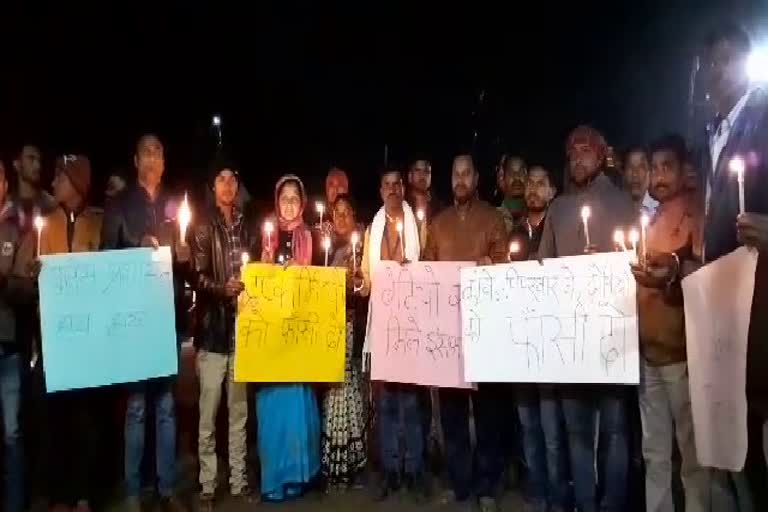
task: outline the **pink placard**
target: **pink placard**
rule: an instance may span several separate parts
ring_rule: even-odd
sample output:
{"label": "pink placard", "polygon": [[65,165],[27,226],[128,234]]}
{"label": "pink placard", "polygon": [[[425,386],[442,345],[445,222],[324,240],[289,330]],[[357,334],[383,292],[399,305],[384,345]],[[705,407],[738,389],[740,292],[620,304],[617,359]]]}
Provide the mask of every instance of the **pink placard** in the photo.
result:
{"label": "pink placard", "polygon": [[474,266],[474,262],[422,262],[405,265],[385,261],[379,263],[374,270],[371,298],[371,378],[375,380],[443,387],[466,388],[472,387],[464,379],[464,366],[461,337],[460,292],[460,268]]}

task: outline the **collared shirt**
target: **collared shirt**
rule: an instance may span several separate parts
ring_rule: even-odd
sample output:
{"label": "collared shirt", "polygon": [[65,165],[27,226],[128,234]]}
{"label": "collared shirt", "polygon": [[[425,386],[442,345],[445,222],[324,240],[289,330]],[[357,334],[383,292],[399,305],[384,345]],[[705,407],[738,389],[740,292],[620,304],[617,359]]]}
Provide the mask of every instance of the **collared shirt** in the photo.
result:
{"label": "collared shirt", "polygon": [[723,149],[727,143],[733,126],[747,102],[752,90],[748,90],[741,98],[732,109],[728,116],[722,120],[712,136],[710,142],[710,146],[712,166],[711,172],[714,176],[717,170],[719,157]]}
{"label": "collared shirt", "polygon": [[[653,366],[659,366],[678,363],[686,360],[686,345],[684,311],[680,288],[666,289],[647,288],[638,284],[637,291],[639,334],[641,352],[648,363]],[[688,195],[682,195],[660,205],[648,228],[647,235],[648,249],[652,252],[671,253],[690,245],[695,252],[699,245],[701,217],[692,206]]]}
{"label": "collared shirt", "polygon": [[239,276],[242,263],[242,256],[243,250],[241,242],[241,231],[243,215],[239,210],[233,209],[232,216],[232,223],[228,226],[222,217],[221,222],[227,241],[226,262],[226,267],[228,271],[228,278]]}

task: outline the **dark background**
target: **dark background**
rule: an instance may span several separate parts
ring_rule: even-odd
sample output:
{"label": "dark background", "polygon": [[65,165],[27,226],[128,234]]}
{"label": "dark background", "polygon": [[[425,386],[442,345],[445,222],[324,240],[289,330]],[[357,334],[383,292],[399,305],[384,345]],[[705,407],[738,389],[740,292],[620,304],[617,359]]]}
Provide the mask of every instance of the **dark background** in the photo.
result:
{"label": "dark background", "polygon": [[60,152],[86,151],[102,181],[115,167],[130,168],[136,136],[149,129],[165,140],[169,181],[185,188],[192,177],[200,177],[216,146],[210,127],[212,113],[222,114],[225,145],[240,161],[247,186],[253,195],[269,198],[276,177],[288,170],[303,176],[313,195],[320,196],[322,179],[329,166],[336,163],[349,171],[355,195],[364,200],[377,201],[376,169],[383,161],[385,143],[391,160],[403,161],[415,150],[433,155],[436,188],[447,196],[451,154],[472,147],[480,159],[486,188],[491,186],[492,166],[503,151],[511,150],[561,173],[564,136],[577,124],[587,121],[605,132],[610,143],[620,148],[671,131],[688,132],[688,90],[693,57],[710,24],[727,17],[743,23],[758,40],[768,35],[768,1],[620,1],[609,2],[504,2],[504,7],[492,7],[490,2],[460,2],[459,7],[415,2],[410,7],[393,2],[360,2],[353,4],[280,2],[275,5],[249,1],[249,8],[223,2],[152,2],[110,3],[96,7],[61,1],[52,6],[29,1],[21,12],[4,5],[0,14],[0,150],[7,161],[23,141],[37,141],[49,158]]}

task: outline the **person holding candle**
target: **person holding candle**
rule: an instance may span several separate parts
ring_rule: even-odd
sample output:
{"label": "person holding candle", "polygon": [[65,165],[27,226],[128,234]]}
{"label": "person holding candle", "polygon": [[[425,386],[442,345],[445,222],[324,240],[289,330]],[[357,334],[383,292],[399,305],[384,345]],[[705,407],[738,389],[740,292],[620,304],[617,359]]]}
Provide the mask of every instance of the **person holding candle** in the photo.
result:
{"label": "person holding candle", "polygon": [[228,422],[229,487],[231,495],[242,501],[249,501],[251,493],[247,478],[246,458],[247,454],[246,431],[248,415],[247,384],[234,382],[235,321],[237,312],[237,297],[245,289],[241,278],[243,262],[247,262],[258,232],[238,206],[237,199],[240,177],[237,164],[224,157],[219,157],[212,163],[210,184],[216,204],[195,225],[189,238],[192,255],[191,285],[197,294],[195,311],[197,318],[194,340],[197,351],[197,365],[200,384],[199,405],[199,482],[201,487],[200,502],[202,511],[213,509],[218,473],[216,447],[216,421],[222,397],[222,388],[226,387]]}
{"label": "person holding candle", "polygon": [[[709,68],[707,90],[717,115],[707,126],[706,147],[698,166],[703,176],[702,187],[705,191],[705,208],[704,237],[701,261],[706,264],[715,261],[743,244],[755,248],[759,253],[752,303],[746,366],[746,393],[750,415],[756,419],[750,422],[749,461],[763,459],[768,465],[768,449],[761,455],[758,450],[760,436],[764,446],[768,446],[768,380],[764,377],[768,363],[768,314],[768,262],[764,253],[768,248],[768,159],[768,93],[764,83],[750,83],[747,65],[753,47],[748,34],[742,27],[727,21],[714,27],[705,40],[702,56]],[[739,505],[746,510],[752,498],[744,491],[746,480],[744,473],[731,474]],[[763,501],[755,503],[755,510],[765,510],[768,504],[763,477],[753,489],[754,498]],[[743,159],[743,187],[739,184],[738,174],[731,171],[732,161]],[[743,188],[745,214],[740,213],[739,196]]]}
{"label": "person holding candle", "polygon": [[642,451],[645,464],[645,483],[646,511],[661,512],[674,509],[672,488],[673,446],[671,440],[676,438],[681,460],[681,478],[685,493],[686,511],[709,511],[711,506],[711,478],[713,470],[700,466],[697,461],[686,358],[686,338],[682,294],[678,274],[659,271],[656,262],[686,251],[692,256],[701,250],[700,231],[702,217],[685,190],[686,177],[684,163],[688,155],[683,138],[672,134],[651,143],[650,193],[660,204],[648,228],[646,237],[648,264],[632,266],[638,284],[637,297],[641,367],[639,400],[642,428]]}
{"label": "person holding candle", "polygon": [[[627,401],[629,390],[623,386],[613,385],[556,385],[556,392],[560,394],[567,432],[576,506],[583,512],[623,510],[627,503],[628,479]],[[570,180],[572,184],[568,193],[554,200],[548,211],[538,253],[539,259],[579,255],[588,252],[610,252],[614,250],[613,235],[616,228],[625,230],[638,220],[629,195],[619,189],[600,170],[606,154],[606,144],[602,135],[591,127],[580,126],[571,133],[566,144]],[[599,432],[601,447],[597,465],[600,475],[605,475],[605,480],[601,482],[602,497],[597,495],[597,475],[595,471],[595,415],[599,411]],[[589,245],[582,222],[581,211],[586,205],[592,214],[588,217]],[[597,345],[600,340],[586,340]]]}
{"label": "person holding candle", "polygon": [[342,490],[356,483],[367,463],[367,416],[363,395],[363,385],[361,373],[361,357],[367,309],[367,298],[361,296],[354,286],[354,277],[359,274],[362,257],[362,249],[353,244],[358,244],[362,226],[356,224],[354,207],[350,195],[340,193],[333,204],[331,214],[336,242],[330,266],[347,268],[346,312],[346,327],[347,331],[345,382],[330,387],[324,395],[322,411],[321,458],[322,473],[328,490]]}
{"label": "person holding candle", "polygon": [[432,166],[431,162],[426,155],[418,154],[412,158],[408,166],[407,181],[407,193],[406,200],[414,211],[423,210],[424,218],[427,222],[441,211],[443,205],[435,193],[432,188]]}
{"label": "person holding candle", "polygon": [[536,259],[539,244],[543,230],[547,210],[557,191],[550,178],[549,172],[543,166],[535,165],[528,172],[525,194],[526,214],[522,222],[516,224],[509,235],[510,241],[518,242],[520,250],[511,257],[512,262],[530,259]]}
{"label": "person holding candle", "polygon": [[36,215],[46,215],[56,209],[57,205],[55,199],[43,189],[42,176],[42,153],[38,146],[27,143],[21,147],[13,162],[13,166],[17,177],[15,192],[12,201],[16,210],[16,216],[20,226],[22,235],[33,229],[33,220]]}
{"label": "person holding candle", "polygon": [[[267,384],[259,386],[256,395],[256,412],[258,420],[258,448],[261,465],[261,493],[263,498],[270,501],[277,501],[300,496],[320,469],[320,422],[316,394],[310,385],[301,383],[289,384]],[[310,265],[312,260],[312,239],[310,231],[302,218],[307,202],[304,185],[296,175],[285,175],[276,183],[274,224],[276,229],[272,237],[262,236],[261,262],[266,263],[281,263],[285,265]]]}
{"label": "person holding candle", "polygon": [[[101,237],[101,249],[110,250],[141,247],[157,248],[163,244],[172,248],[177,338],[183,339],[182,333],[186,326],[186,306],[184,302],[184,280],[189,271],[190,250],[188,245],[179,242],[180,229],[174,215],[181,201],[170,196],[162,187],[162,178],[165,170],[164,147],[159,138],[151,133],[141,137],[137,143],[134,163],[137,170],[137,182],[112,201],[105,212]],[[173,391],[174,378],[168,377],[127,385],[129,391],[125,419],[125,488],[128,510],[136,512],[140,511],[141,467],[144,451],[146,412],[147,402],[152,403],[155,409],[158,488],[162,506],[169,510],[184,510],[184,505],[173,495],[176,478],[176,418]]]}
{"label": "person holding candle", "polygon": [[[446,388],[439,389],[442,424],[446,447],[446,461],[456,501],[464,501],[473,496],[478,499],[483,512],[495,511],[497,507],[494,496],[496,485],[500,482],[504,467],[500,425],[505,423],[502,413],[507,409],[510,391],[509,385],[479,384],[476,392]],[[455,157],[452,169],[453,207],[444,209],[432,222],[423,260],[432,261],[472,261],[482,265],[507,262],[509,248],[504,221],[499,211],[488,203],[477,198],[479,175],[471,155],[463,154]],[[477,446],[473,456],[470,444],[469,421],[469,406],[470,396],[473,403]]]}
{"label": "person holding candle", "polygon": [[[427,391],[424,387],[402,384],[381,382],[376,384],[374,396],[377,422],[378,447],[384,472],[380,487],[376,491],[376,500],[383,500],[399,489],[403,480],[421,501],[427,494],[426,482],[424,472],[424,427],[423,404],[426,400]],[[395,261],[402,264],[420,259],[420,251],[417,223],[412,209],[404,200],[402,176],[398,167],[386,166],[380,173],[380,194],[384,205],[379,209],[365,235],[361,267],[362,275],[354,277],[353,285],[364,296],[369,296],[371,289],[371,271],[379,261]],[[366,335],[364,358],[370,357],[369,339]],[[404,434],[404,455],[400,449],[400,431]],[[396,230],[399,223],[401,231]]]}

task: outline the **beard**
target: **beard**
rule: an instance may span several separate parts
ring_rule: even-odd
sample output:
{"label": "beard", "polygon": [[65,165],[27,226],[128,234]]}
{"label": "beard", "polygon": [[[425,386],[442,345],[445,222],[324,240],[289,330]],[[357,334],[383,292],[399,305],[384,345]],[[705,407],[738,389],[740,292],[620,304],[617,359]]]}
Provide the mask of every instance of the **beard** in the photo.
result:
{"label": "beard", "polygon": [[473,196],[473,192],[468,189],[463,187],[459,188],[458,187],[454,189],[454,198],[456,202],[461,205],[465,204],[471,200]]}

